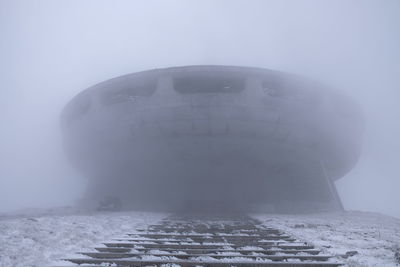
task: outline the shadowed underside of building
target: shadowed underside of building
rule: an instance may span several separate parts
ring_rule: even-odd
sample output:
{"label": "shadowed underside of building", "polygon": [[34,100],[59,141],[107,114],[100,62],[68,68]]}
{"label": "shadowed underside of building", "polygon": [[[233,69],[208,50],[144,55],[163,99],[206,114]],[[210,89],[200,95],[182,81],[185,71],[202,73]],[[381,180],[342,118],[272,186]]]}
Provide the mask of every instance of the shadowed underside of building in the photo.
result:
{"label": "shadowed underside of building", "polygon": [[65,108],[62,115],[62,122],[66,150],[72,162],[90,181],[83,203],[95,207],[107,198],[118,199],[124,208],[171,210],[221,209],[228,210],[255,209],[278,212],[294,212],[342,209],[333,181],[344,176],[355,164],[359,156],[361,144],[362,120],[357,106],[348,98],[321,85],[290,74],[258,68],[219,66],[189,66],[146,71],[118,77],[93,86],[76,96]]}

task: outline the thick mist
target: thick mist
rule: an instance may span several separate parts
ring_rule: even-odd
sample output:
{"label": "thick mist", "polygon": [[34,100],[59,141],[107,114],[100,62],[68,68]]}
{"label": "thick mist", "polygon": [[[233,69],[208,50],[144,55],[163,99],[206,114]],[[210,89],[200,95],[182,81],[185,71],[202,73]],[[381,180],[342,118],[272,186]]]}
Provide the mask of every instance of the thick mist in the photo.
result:
{"label": "thick mist", "polygon": [[87,181],[69,166],[62,151],[59,118],[61,110],[72,97],[84,89],[98,82],[127,73],[156,68],[185,65],[238,65],[260,67],[291,72],[313,78],[340,90],[355,100],[363,108],[366,124],[362,155],[356,167],[346,176],[336,183],[345,208],[381,212],[399,217],[400,183],[398,172],[398,156],[400,152],[399,100],[400,48],[400,5],[398,1],[215,1],[0,1],[0,59],[0,117],[1,121],[0,156],[0,212],[32,207],[52,207],[71,204],[82,195]]}

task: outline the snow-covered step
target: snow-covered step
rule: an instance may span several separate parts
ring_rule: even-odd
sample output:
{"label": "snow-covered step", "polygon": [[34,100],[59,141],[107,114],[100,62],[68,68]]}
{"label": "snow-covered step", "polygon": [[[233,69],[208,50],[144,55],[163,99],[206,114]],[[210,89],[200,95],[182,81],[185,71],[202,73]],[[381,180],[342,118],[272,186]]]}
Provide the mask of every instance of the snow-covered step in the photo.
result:
{"label": "snow-covered step", "polygon": [[78,264],[98,264],[97,266],[108,263],[111,264],[115,264],[118,266],[158,266],[166,264],[176,264],[182,266],[218,266],[229,267],[234,266],[238,267],[261,266],[271,267],[275,266],[280,267],[336,267],[342,265],[341,263],[329,262],[299,262],[295,261],[291,262],[275,262],[271,260],[261,260],[257,261],[253,260],[248,261],[238,260],[237,261],[231,260],[217,260],[213,261],[207,260],[190,260],[168,259],[162,259],[158,260],[154,259],[144,260],[132,260],[110,259],[69,259],[70,262]]}
{"label": "snow-covered step", "polygon": [[156,239],[134,238],[118,238],[112,239],[119,241],[138,242],[145,243],[143,242],[156,243],[163,243],[167,242],[171,243],[198,243],[196,244],[213,242],[216,243],[229,243],[233,242],[236,244],[245,244],[250,243],[269,244],[279,242],[292,241],[293,243],[296,239],[288,237],[269,237],[271,238],[248,239],[240,239],[220,238],[198,239]]}
{"label": "snow-covered step", "polygon": [[[230,253],[218,254],[194,254],[172,253],[151,253],[152,256],[159,257],[172,257],[180,259],[186,259],[204,257],[208,258],[221,259],[232,259],[232,260],[236,258],[252,260],[259,259],[269,259],[275,261],[280,261],[294,259],[302,260],[325,261],[332,257],[328,255],[264,255],[240,255],[232,254],[233,252]],[[96,252],[80,252],[79,254],[85,255],[94,258],[104,259],[127,258],[137,257],[138,258],[149,256],[149,254],[145,253],[118,253]],[[261,254],[260,252],[256,254]]]}
{"label": "snow-covered step", "polygon": [[270,236],[248,237],[238,237],[234,236],[230,237],[220,237],[216,236],[212,237],[196,237],[178,236],[174,236],[170,238],[166,237],[162,238],[157,238],[135,237],[127,237],[123,239],[126,239],[139,241],[144,240],[157,240],[161,241],[163,240],[167,241],[168,240],[182,242],[188,241],[201,242],[222,242],[220,241],[227,242],[234,242],[243,241],[241,242],[250,241],[272,241],[276,240],[295,241],[295,239],[289,236],[285,235],[280,235],[282,236]]}
{"label": "snow-covered step", "polygon": [[[312,249],[299,250],[291,249],[281,249],[265,250],[243,249],[179,249],[179,252],[190,254],[204,254],[213,253],[217,254],[226,253],[236,253],[244,255],[247,255],[255,253],[259,253],[267,255],[284,254],[308,254],[315,255],[319,254],[322,250]],[[123,253],[128,253],[132,251],[132,248],[109,247],[98,247],[94,249],[100,252]],[[148,248],[135,248],[134,251],[145,252],[150,252],[154,249]],[[169,253],[177,252],[177,249],[165,248],[157,251],[161,251]]]}
{"label": "snow-covered step", "polygon": [[221,234],[217,233],[211,234],[210,233],[204,234],[184,234],[164,233],[131,233],[126,235],[131,236],[143,236],[153,238],[160,238],[179,237],[183,237],[181,236],[198,238],[217,237],[227,237],[248,238],[256,238],[266,236],[275,236],[284,235],[283,233],[275,234],[264,235],[256,234],[250,235],[252,234]]}
{"label": "snow-covered step", "polygon": [[[105,243],[102,243],[108,247],[118,247],[133,248],[137,247],[154,248],[154,249],[159,248],[172,248],[176,249],[191,248],[203,249],[214,248],[221,248],[225,247],[238,248],[242,248],[244,245],[236,245],[229,243],[221,244],[217,243],[213,244],[174,244],[176,243],[168,244],[161,244],[143,243],[121,242],[116,242],[114,243],[109,242]],[[262,244],[255,244],[258,248],[263,249],[273,248],[274,247],[284,249],[313,249],[314,246],[306,244],[288,244],[285,242],[272,242],[266,245]]]}
{"label": "snow-covered step", "polygon": [[144,237],[142,238],[161,239],[181,239],[204,240],[215,240],[219,239],[232,240],[254,240],[263,239],[267,240],[286,239],[290,239],[291,237],[287,235],[251,235],[188,235],[184,234],[176,235],[166,234],[168,235],[156,234],[127,234],[133,238],[137,238]]}
{"label": "snow-covered step", "polygon": [[[149,233],[190,233],[196,231],[196,233],[200,234],[213,232],[217,232],[221,234],[240,233],[245,233],[249,234],[254,233],[258,233],[261,231],[258,229],[249,230],[245,230],[235,229],[237,230],[229,229],[196,229],[193,227],[182,227],[176,228],[169,227],[165,228],[152,228],[147,230],[146,232]],[[265,229],[267,230],[263,230],[263,232],[272,234],[275,233],[280,233],[280,231],[275,229]]]}

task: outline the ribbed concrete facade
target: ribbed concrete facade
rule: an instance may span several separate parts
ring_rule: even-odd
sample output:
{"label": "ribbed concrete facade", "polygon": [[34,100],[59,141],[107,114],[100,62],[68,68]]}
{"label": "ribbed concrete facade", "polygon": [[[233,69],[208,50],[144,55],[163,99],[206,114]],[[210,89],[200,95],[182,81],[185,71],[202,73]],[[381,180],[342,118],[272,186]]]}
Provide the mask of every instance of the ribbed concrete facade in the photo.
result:
{"label": "ribbed concrete facade", "polygon": [[362,121],[359,110],[347,97],[299,77],[279,72],[255,68],[220,66],[188,66],[147,71],[118,77],[96,85],[84,91],[73,99],[64,110],[62,120],[66,148],[72,162],[91,181],[87,193],[85,203],[95,206],[105,198],[118,197],[124,207],[144,209],[193,209],[204,207],[220,209],[256,208],[273,211],[291,211],[331,209],[341,209],[334,182],[350,171],[358,159],[361,145]]}

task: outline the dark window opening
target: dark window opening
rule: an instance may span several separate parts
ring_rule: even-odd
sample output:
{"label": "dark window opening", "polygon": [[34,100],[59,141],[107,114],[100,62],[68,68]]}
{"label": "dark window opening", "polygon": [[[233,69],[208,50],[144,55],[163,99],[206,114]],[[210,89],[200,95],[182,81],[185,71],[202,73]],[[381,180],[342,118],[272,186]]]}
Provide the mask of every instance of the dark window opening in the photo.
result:
{"label": "dark window opening", "polygon": [[132,82],[128,84],[120,85],[120,87],[116,89],[110,89],[103,93],[102,99],[102,103],[108,105],[120,103],[130,101],[134,101],[140,97],[149,97],[155,92],[156,88],[156,80],[141,80],[139,81]]}
{"label": "dark window opening", "polygon": [[273,81],[263,81],[262,83],[262,87],[264,91],[264,93],[268,95],[269,96],[274,97],[285,98],[290,96],[290,90],[287,89],[289,88],[285,88],[283,87],[281,82],[272,80]]}
{"label": "dark window opening", "polygon": [[233,76],[207,75],[206,74],[202,75],[196,74],[198,75],[191,75],[179,77],[174,77],[174,87],[177,92],[183,94],[211,93],[238,93],[245,89],[245,79],[242,77]]}

